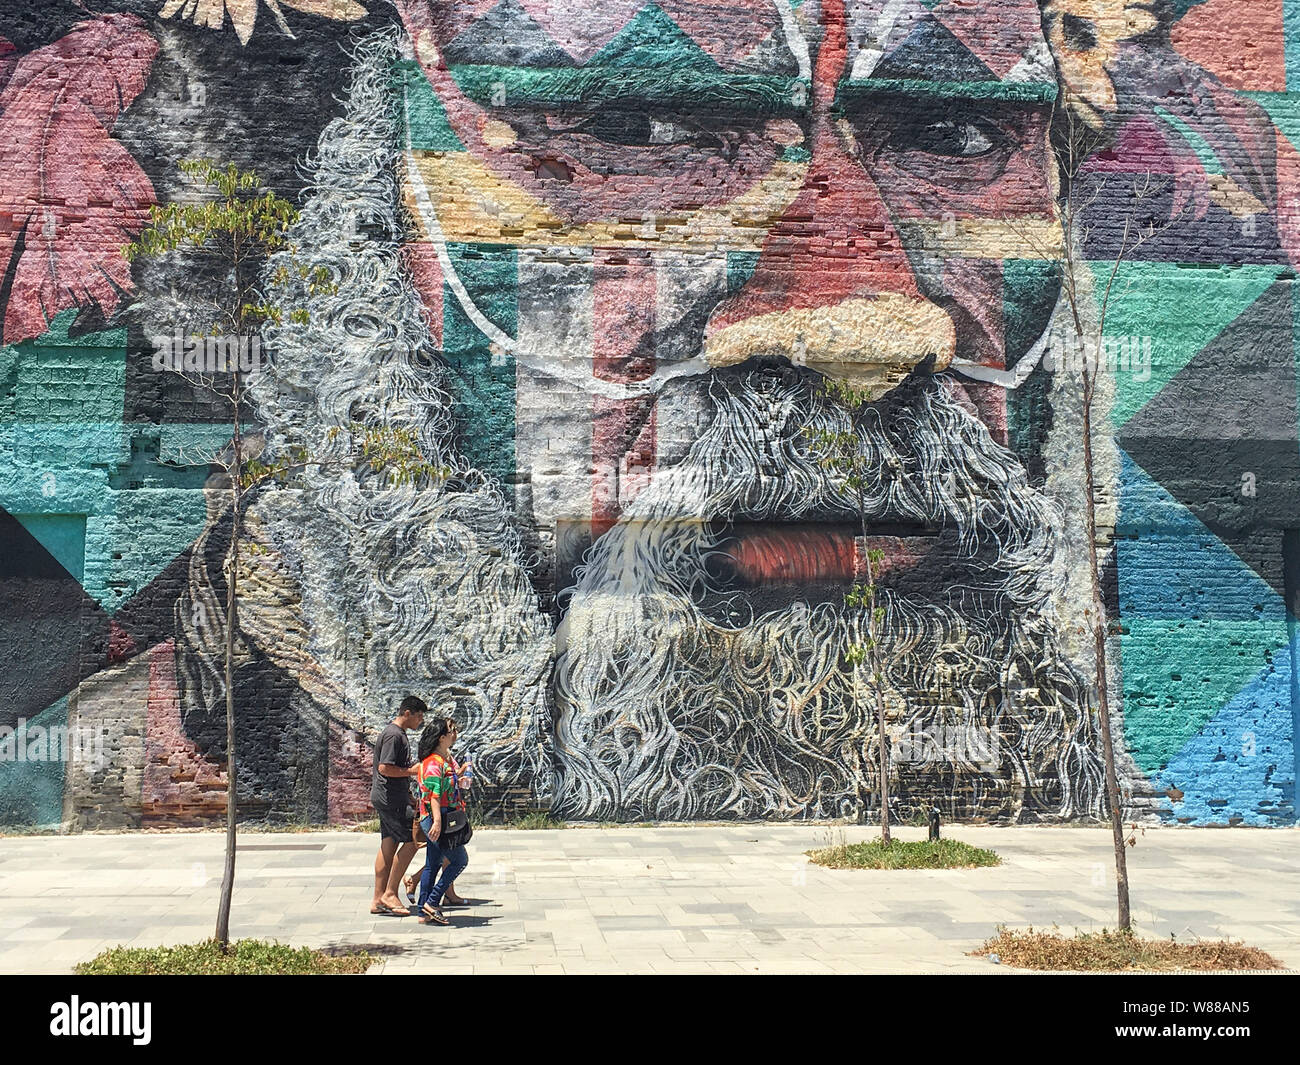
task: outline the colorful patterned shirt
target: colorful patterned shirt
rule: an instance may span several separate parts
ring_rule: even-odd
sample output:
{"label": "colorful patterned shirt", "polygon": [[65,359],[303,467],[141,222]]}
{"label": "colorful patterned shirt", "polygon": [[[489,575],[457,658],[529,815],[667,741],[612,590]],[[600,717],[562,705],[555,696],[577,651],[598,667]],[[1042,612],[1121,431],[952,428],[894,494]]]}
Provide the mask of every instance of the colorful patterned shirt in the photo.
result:
{"label": "colorful patterned shirt", "polygon": [[420,818],[430,815],[432,801],[436,796],[440,809],[465,809],[465,803],[459,784],[459,766],[453,758],[444,758],[435,752],[421,762],[418,780],[419,790],[419,814]]}

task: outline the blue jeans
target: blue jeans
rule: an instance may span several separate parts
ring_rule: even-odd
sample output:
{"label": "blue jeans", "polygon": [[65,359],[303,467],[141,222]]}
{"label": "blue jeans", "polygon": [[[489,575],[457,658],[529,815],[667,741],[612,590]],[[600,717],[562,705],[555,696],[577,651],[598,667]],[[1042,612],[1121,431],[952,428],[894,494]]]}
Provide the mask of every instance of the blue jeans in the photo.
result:
{"label": "blue jeans", "polygon": [[[445,892],[468,865],[467,849],[464,845],[448,848],[443,845],[443,838],[440,834],[439,840],[427,843],[425,865],[421,875],[417,906],[422,907],[427,902],[435,906],[440,905]],[[421,826],[427,835],[432,829],[432,820],[429,815],[421,819]],[[438,875],[444,857],[450,862],[445,871]]]}

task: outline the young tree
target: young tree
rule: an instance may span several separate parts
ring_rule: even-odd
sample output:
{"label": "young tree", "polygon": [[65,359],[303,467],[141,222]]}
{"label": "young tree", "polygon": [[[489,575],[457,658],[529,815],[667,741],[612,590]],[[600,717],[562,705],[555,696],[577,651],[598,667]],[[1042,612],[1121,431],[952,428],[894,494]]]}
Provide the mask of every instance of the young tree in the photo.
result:
{"label": "young tree", "polygon": [[[184,352],[172,350],[172,369],[191,384],[214,395],[229,414],[233,432],[228,449],[204,459],[224,473],[229,493],[230,537],[225,560],[226,610],[224,633],[227,798],[224,866],[215,937],[224,952],[229,942],[229,920],[236,856],[237,788],[234,663],[238,633],[239,578],[242,546],[250,555],[258,553],[255,543],[240,543],[246,508],[261,486],[284,481],[308,465],[323,466],[300,447],[265,462],[249,454],[245,422],[245,392],[248,375],[261,372],[259,330],[268,323],[310,323],[308,308],[274,302],[265,296],[261,282],[271,256],[280,253],[281,264],[268,280],[284,283],[294,269],[308,297],[329,293],[335,288],[327,272],[296,266],[289,233],[299,214],[292,204],[269,190],[263,191],[257,174],[203,159],[181,161],[180,167],[206,195],[197,203],[173,203],[152,208],[150,224],[124,251],[128,259],[164,256],[186,248],[198,254],[212,270],[211,298],[193,308],[202,332],[187,339]],[[351,427],[353,459],[388,471],[391,484],[446,474],[423,458],[412,429]]]}
{"label": "young tree", "polygon": [[1121,265],[1141,246],[1178,217],[1159,224],[1141,217],[1145,209],[1154,205],[1163,187],[1148,173],[1122,192],[1127,198],[1115,257],[1103,275],[1095,275],[1080,253],[1091,237],[1087,212],[1101,200],[1108,187],[1104,180],[1085,193],[1079,174],[1085,161],[1100,145],[1100,135],[1081,121],[1068,103],[1059,103],[1053,126],[1052,150],[1065,192],[1058,201],[1062,234],[1062,291],[1080,375],[1080,405],[1084,483],[1084,534],[1087,546],[1090,583],[1090,606],[1085,612],[1092,635],[1095,659],[1094,687],[1102,736],[1105,782],[1113,839],[1116,878],[1118,927],[1123,931],[1132,931],[1126,848],[1136,840],[1126,836],[1123,821],[1123,798],[1119,789],[1108,687],[1107,623],[1097,544],[1098,535],[1094,433],[1096,387],[1107,349],[1106,323]]}
{"label": "young tree", "polygon": [[889,752],[885,713],[883,660],[878,638],[878,628],[886,609],[878,604],[875,576],[884,552],[869,547],[867,508],[865,494],[870,475],[869,458],[863,448],[863,422],[869,415],[872,394],[836,379],[824,378],[821,387],[823,394],[837,403],[847,414],[850,426],[845,431],[806,429],[804,433],[821,467],[831,473],[854,499],[860,544],[854,583],[845,596],[845,602],[862,620],[866,635],[850,644],[844,658],[853,667],[855,712],[860,707],[862,671],[865,666],[876,713],[879,749],[879,795],[882,842],[887,846],[891,843],[889,808]]}

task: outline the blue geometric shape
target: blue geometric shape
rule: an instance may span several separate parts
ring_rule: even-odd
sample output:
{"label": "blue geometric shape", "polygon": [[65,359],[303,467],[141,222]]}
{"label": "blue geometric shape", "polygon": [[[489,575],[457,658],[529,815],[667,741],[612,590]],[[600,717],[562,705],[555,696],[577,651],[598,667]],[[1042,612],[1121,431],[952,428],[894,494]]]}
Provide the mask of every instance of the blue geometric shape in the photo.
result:
{"label": "blue geometric shape", "polygon": [[1178,801],[1167,799],[1161,811],[1167,818],[1198,825],[1239,824],[1262,826],[1293,825],[1296,819],[1295,800],[1296,770],[1292,705],[1292,664],[1299,649],[1296,640],[1278,651],[1266,668],[1234,697],[1152,780],[1162,792],[1174,788],[1184,793]]}
{"label": "blue geometric shape", "polygon": [[1254,621],[1281,616],[1285,606],[1280,596],[1184,506],[1158,484],[1121,449],[1121,485],[1116,547],[1121,618],[1182,620],[1203,619]]}

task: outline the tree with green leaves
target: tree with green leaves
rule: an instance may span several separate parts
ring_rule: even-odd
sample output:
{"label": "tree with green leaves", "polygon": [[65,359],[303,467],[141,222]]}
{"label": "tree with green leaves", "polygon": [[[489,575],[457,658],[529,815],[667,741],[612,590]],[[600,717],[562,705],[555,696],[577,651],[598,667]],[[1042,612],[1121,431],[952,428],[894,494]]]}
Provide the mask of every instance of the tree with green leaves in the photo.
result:
{"label": "tree with green leaves", "polygon": [[[150,225],[124,250],[128,259],[161,258],[183,250],[197,255],[213,273],[207,301],[192,308],[200,320],[201,338],[234,338],[240,347],[225,346],[225,353],[261,350],[248,342],[267,324],[310,324],[309,309],[269,299],[265,289],[284,291],[293,271],[308,299],[336,290],[328,271],[298,266],[290,235],[299,213],[290,202],[263,188],[257,173],[203,159],[181,161],[180,168],[199,187],[199,202],[175,202],[152,208]],[[215,937],[224,952],[229,942],[229,919],[235,867],[237,812],[237,783],[234,664],[237,640],[241,537],[246,509],[260,487],[288,481],[305,467],[325,465],[297,446],[266,460],[249,453],[245,414],[247,377],[262,368],[238,357],[198,369],[187,366],[175,370],[185,381],[216,396],[229,413],[232,431],[229,447],[206,460],[223,473],[229,496],[230,537],[224,564],[226,591],[224,642],[227,795],[225,860]],[[353,461],[385,469],[392,484],[408,483],[422,477],[444,477],[446,472],[425,460],[412,429],[351,426]],[[261,553],[253,542],[242,545],[251,556]],[[266,276],[273,255],[279,264]]]}
{"label": "tree with green leaves", "polygon": [[804,434],[820,466],[834,477],[854,501],[860,542],[854,583],[845,595],[845,603],[861,620],[858,630],[864,634],[849,645],[844,658],[853,670],[855,711],[860,710],[864,670],[876,714],[879,750],[879,797],[882,840],[885,846],[891,843],[889,808],[889,748],[886,727],[884,662],[878,631],[886,611],[878,602],[876,575],[883,560],[883,551],[869,547],[866,491],[871,478],[870,458],[864,447],[864,423],[875,395],[838,379],[824,378],[821,387],[823,395],[836,402],[848,416],[848,429],[805,429]]}

